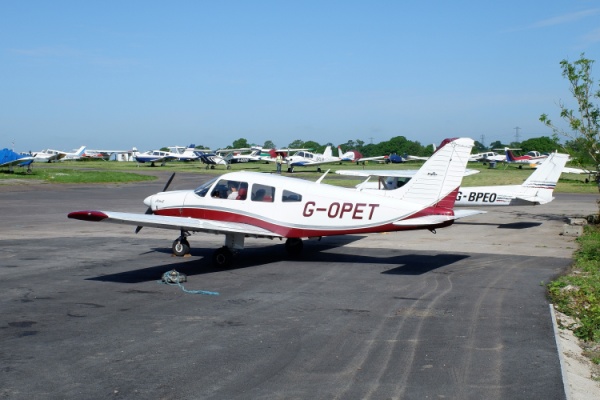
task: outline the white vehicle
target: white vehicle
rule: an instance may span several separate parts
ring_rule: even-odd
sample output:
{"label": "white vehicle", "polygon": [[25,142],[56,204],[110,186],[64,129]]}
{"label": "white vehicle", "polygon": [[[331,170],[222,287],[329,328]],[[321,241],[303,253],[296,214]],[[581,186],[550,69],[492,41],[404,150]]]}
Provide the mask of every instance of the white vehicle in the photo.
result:
{"label": "white vehicle", "polygon": [[341,157],[333,156],[331,146],[327,146],[323,154],[314,153],[305,150],[301,150],[286,158],[286,162],[288,166],[288,172],[294,172],[294,167],[302,167],[317,166],[317,171],[321,172],[320,166],[324,164],[338,163],[342,161]]}
{"label": "white vehicle", "polygon": [[33,153],[33,156],[36,162],[54,162],[62,160],[73,160],[80,159],[83,155],[87,146],[81,146],[79,149],[72,152],[66,152],[58,150],[50,149],[46,149],[36,153]]}
{"label": "white vehicle", "polygon": [[[455,206],[499,206],[534,205],[545,204],[553,200],[553,191],[569,157],[567,154],[553,153],[535,170],[522,185],[506,185],[475,187],[465,187],[461,186],[457,193]],[[400,187],[406,184],[416,172],[415,170],[401,170],[389,171],[383,170],[375,171],[355,170],[341,170],[336,172],[342,175],[374,177],[378,177],[378,182],[369,182],[369,179],[355,187],[359,190],[375,191],[380,193]],[[465,176],[470,174],[479,171],[466,169]]]}
{"label": "white vehicle", "polygon": [[[138,226],[136,232],[145,226],[179,231],[179,236],[173,243],[172,248],[174,255],[183,256],[191,249],[187,238],[193,233],[200,232],[226,235],[224,246],[214,252],[213,261],[217,266],[229,266],[235,253],[243,249],[245,237],[286,239],[286,248],[290,254],[298,254],[303,248],[302,239],[338,235],[424,229],[432,231],[452,225],[455,219],[479,213],[471,210],[454,211],[454,203],[474,141],[464,138],[452,141],[430,158],[406,185],[398,189],[383,191],[350,191],[346,188],[321,183],[324,176],[316,182],[276,175],[252,172],[231,172],[210,180],[194,190],[164,191],[147,197],[143,202],[148,208],[147,214],[106,211],[77,211],[70,213],[67,217],[86,221],[105,222]],[[231,201],[231,187],[236,187],[238,195]]]}

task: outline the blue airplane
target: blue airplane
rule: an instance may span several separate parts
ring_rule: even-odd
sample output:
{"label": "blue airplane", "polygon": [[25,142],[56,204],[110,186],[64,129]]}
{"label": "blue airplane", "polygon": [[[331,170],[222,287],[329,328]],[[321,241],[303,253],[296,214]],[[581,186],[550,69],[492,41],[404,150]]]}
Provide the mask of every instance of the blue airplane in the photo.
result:
{"label": "blue airplane", "polygon": [[23,167],[28,166],[27,173],[31,173],[31,165],[34,161],[34,157],[27,155],[19,154],[7,148],[3,148],[5,149],[0,150],[0,168],[4,167],[8,167],[10,172],[14,172],[12,168],[15,166]]}

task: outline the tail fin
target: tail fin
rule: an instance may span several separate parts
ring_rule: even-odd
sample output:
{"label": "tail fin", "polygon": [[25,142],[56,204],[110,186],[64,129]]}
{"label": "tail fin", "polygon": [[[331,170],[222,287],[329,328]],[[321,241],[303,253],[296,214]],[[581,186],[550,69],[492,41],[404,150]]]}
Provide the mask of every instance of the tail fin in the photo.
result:
{"label": "tail fin", "polygon": [[517,197],[542,204],[546,203],[552,200],[552,193],[564,168],[569,157],[567,154],[556,153],[552,153],[547,159],[543,161],[521,186],[522,190]]}
{"label": "tail fin", "polygon": [[388,192],[389,196],[426,206],[439,204],[447,207],[454,204],[455,194],[461,183],[474,141],[469,138],[457,138],[437,150],[423,165],[409,182],[400,188]]}
{"label": "tail fin", "polygon": [[338,157],[341,158],[342,158],[343,154],[341,148],[341,146],[337,146],[338,152]]}
{"label": "tail fin", "polygon": [[87,146],[82,146],[76,151],[75,155],[78,156],[82,156],[85,151],[86,147]]}
{"label": "tail fin", "polygon": [[516,158],[510,149],[506,148],[505,149],[506,161],[509,162],[513,162],[517,159]]}
{"label": "tail fin", "polygon": [[332,151],[331,146],[327,146],[323,154],[324,157],[332,157]]}

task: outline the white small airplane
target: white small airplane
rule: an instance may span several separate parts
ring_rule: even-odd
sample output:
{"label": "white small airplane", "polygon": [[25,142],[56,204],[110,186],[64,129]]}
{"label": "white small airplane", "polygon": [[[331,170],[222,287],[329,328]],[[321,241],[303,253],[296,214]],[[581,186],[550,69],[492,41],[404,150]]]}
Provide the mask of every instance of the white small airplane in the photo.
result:
{"label": "white small airplane", "polygon": [[505,161],[506,157],[504,154],[499,154],[493,151],[489,151],[489,152],[478,153],[474,154],[471,155],[469,161],[472,162],[484,162],[482,163],[494,161],[497,162],[501,162]]}
{"label": "white small airplane", "polygon": [[412,180],[401,188],[376,193],[372,191],[352,192],[346,188],[320,183],[326,174],[314,182],[272,174],[249,172],[231,172],[215,178],[192,190],[161,192],[147,197],[143,203],[148,206],[147,214],[105,211],[76,211],[68,214],[69,218],[97,222],[107,222],[137,226],[136,232],[144,226],[175,230],[181,233],[172,246],[173,253],[178,256],[186,255],[191,250],[187,238],[191,233],[202,232],[225,235],[225,245],[214,252],[213,261],[218,267],[230,266],[234,253],[243,249],[245,237],[286,239],[286,250],[294,255],[302,251],[302,238],[318,238],[326,236],[423,229],[432,231],[452,225],[454,220],[481,212],[467,210],[455,211],[453,207],[473,143],[473,139],[463,138],[453,140],[432,156],[414,176]]}
{"label": "white small airplane", "polygon": [[64,153],[67,154],[62,159],[62,161],[69,160],[79,160],[85,154],[86,146],[82,146],[78,149],[72,152],[68,152]]}
{"label": "white small airplane", "polygon": [[195,161],[199,160],[200,156],[196,152],[195,145],[191,143],[188,147],[178,146],[171,146],[167,147],[169,150],[170,154],[180,161]]}
{"label": "white small airplane", "polygon": [[331,146],[327,146],[323,153],[323,154],[314,153],[304,150],[296,151],[293,155],[286,157],[286,162],[288,166],[288,172],[294,172],[294,167],[302,167],[317,166],[317,171],[321,172],[320,166],[324,164],[338,163],[342,161],[340,157],[333,156]]}
{"label": "white small airplane", "polygon": [[224,159],[228,160],[229,163],[239,163],[256,162],[261,161],[261,157],[262,147],[254,147],[250,148],[228,149],[220,149],[216,151],[216,155],[220,156]]}
{"label": "white small airplane", "polygon": [[341,161],[348,161],[358,163],[370,161],[376,161],[383,160],[387,157],[383,156],[365,157],[359,152],[355,150],[351,150],[346,152],[342,154],[341,146],[338,146],[338,156]]}
{"label": "white small airplane", "polygon": [[143,153],[134,152],[134,157],[138,164],[143,163],[150,163],[150,167],[154,167],[156,163],[160,163],[161,166],[165,166],[167,161],[172,161],[178,159],[178,156],[173,155],[169,152],[160,150],[151,150]]}
{"label": "white small airplane", "polygon": [[66,152],[58,150],[50,149],[46,149],[36,153],[33,153],[33,156],[36,162],[54,162],[62,160],[73,160],[81,158],[85,151],[86,146],[82,146],[78,149],[73,152]]}
{"label": "white small airplane", "polygon": [[[567,154],[553,153],[533,172],[522,185],[507,185],[472,187],[461,186],[457,195],[455,206],[513,206],[546,204],[553,200],[553,191],[569,157]],[[384,192],[405,185],[412,177],[416,170],[395,170],[391,171],[381,170],[368,171],[364,170],[340,170],[335,172],[342,175],[369,177],[379,177],[379,182],[372,182],[366,181],[356,186],[357,190],[371,190],[375,192]],[[479,172],[475,170],[465,170],[465,176]]]}

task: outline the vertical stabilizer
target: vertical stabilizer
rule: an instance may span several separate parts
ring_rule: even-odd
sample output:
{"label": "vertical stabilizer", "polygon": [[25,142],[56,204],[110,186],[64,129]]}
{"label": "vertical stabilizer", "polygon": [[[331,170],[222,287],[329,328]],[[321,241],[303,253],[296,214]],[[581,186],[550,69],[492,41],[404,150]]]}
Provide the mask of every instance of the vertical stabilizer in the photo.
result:
{"label": "vertical stabilizer", "polygon": [[543,161],[521,186],[521,190],[518,197],[525,199],[531,199],[536,202],[542,204],[549,202],[553,199],[552,194],[569,157],[567,154],[556,153],[552,153],[547,159]]}
{"label": "vertical stabilizer", "polygon": [[[446,205],[450,203],[447,197],[458,189],[462,180],[474,141],[469,138],[458,138],[449,142],[435,152],[423,165],[409,182],[400,188],[388,192],[390,196],[426,206],[431,206],[443,200]],[[453,204],[454,198],[451,202]]]}
{"label": "vertical stabilizer", "polygon": [[332,151],[331,146],[327,146],[323,154],[323,156],[327,158],[331,158],[332,156]]}

